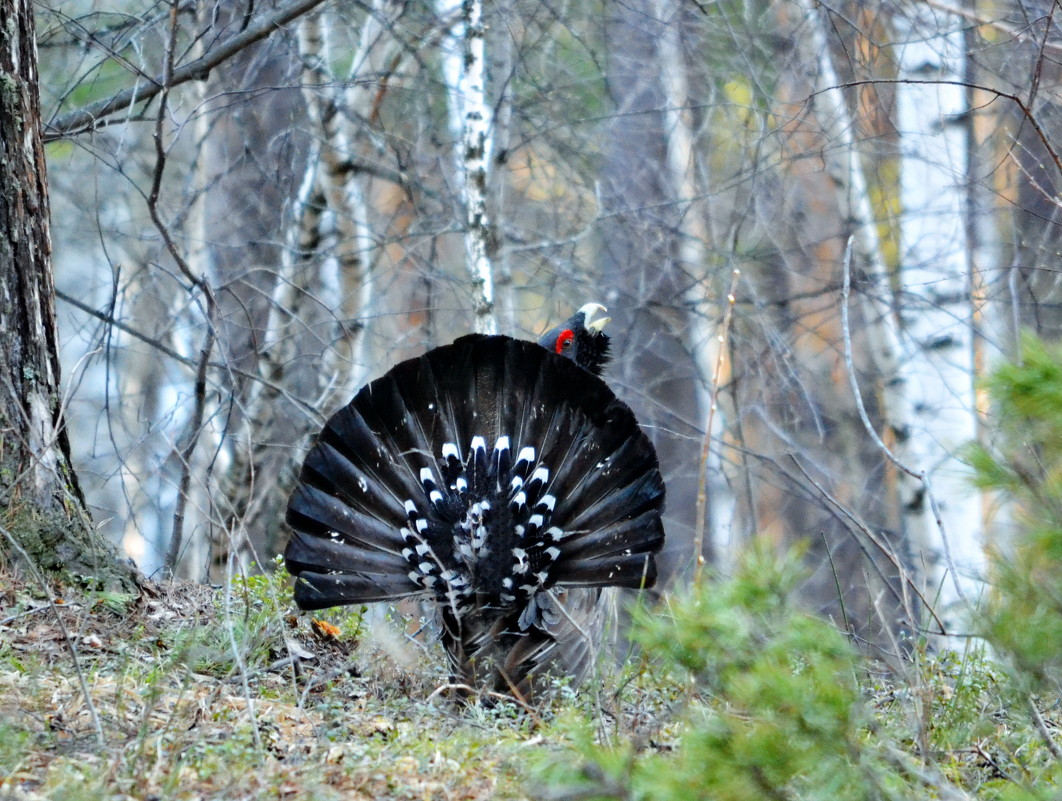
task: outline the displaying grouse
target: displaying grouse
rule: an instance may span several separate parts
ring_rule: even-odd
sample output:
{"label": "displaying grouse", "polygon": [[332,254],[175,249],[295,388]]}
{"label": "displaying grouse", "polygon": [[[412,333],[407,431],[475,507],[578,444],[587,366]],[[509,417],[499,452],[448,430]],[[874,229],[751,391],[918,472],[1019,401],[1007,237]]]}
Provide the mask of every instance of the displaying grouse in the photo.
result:
{"label": "displaying grouse", "polygon": [[609,357],[601,305],[589,304],[536,343],[500,336],[469,335],[400,364],[369,384],[327,422],[307,456],[286,514],[293,533],[285,553],[288,569],[295,577],[295,601],[305,610],[421,595],[434,600],[441,640],[458,681],[528,699],[554,674],[580,682],[595,664],[613,587],[652,587],[657,574],[653,556],[665,538],[660,518],[665,492],[654,448],[631,412],[597,375]]}

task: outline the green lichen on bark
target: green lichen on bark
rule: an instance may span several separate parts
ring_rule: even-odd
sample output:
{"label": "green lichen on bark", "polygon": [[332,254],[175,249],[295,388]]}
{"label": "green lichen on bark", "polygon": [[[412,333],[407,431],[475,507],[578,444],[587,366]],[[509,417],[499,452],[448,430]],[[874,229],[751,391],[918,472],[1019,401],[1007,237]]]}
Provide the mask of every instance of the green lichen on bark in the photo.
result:
{"label": "green lichen on bark", "polygon": [[19,569],[27,557],[39,571],[65,585],[112,592],[132,592],[136,589],[135,568],[120,559],[114,547],[95,532],[81,514],[70,514],[63,508],[48,509],[16,500],[3,510],[2,525],[7,534],[16,541],[25,555],[19,554],[6,537],[0,538],[0,560]]}
{"label": "green lichen on bark", "polygon": [[23,120],[21,110],[21,104],[19,94],[19,84],[16,78],[8,72],[0,70],[0,112],[6,124],[10,124],[17,129],[21,129]]}

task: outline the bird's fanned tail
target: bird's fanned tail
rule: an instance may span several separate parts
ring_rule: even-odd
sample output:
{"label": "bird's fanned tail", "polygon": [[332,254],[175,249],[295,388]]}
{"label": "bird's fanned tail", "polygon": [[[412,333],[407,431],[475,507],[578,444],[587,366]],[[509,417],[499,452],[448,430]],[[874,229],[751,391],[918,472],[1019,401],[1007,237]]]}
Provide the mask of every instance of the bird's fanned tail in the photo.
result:
{"label": "bird's fanned tail", "polygon": [[472,335],[398,365],[359,391],[353,401],[329,420],[306,459],[286,516],[295,533],[285,553],[299,605],[308,609],[421,595],[435,599],[443,643],[460,678],[480,686],[529,694],[537,677],[550,670],[580,679],[594,662],[594,638],[606,614],[601,587],[650,587],[657,577],[653,553],[661,547],[664,489],[654,449],[628,409],[596,375],[541,345],[501,336]]}

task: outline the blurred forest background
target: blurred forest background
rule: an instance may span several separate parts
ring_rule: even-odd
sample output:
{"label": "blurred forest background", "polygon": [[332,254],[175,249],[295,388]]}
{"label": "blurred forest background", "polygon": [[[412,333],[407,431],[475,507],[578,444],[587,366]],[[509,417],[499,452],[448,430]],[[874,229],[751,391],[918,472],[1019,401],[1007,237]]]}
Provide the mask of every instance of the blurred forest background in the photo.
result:
{"label": "blurred forest background", "polygon": [[971,485],[961,448],[996,430],[977,380],[1030,329],[1050,341],[1062,337],[1062,283],[1058,272],[1062,123],[1059,4],[1041,0],[918,2],[507,0],[482,3],[319,0],[43,0],[37,19],[67,411],[75,463],[97,523],[143,568],[209,581],[265,561],[283,547],[286,496],[313,433],[363,384],[395,363],[475,329],[533,338],[591,300],[609,306],[616,361],[606,376],[656,442],[668,485],[666,571],[675,583],[691,571],[696,551],[725,571],[737,547],[759,533],[786,549],[802,542],[810,574],[801,595],[864,642],[894,651],[895,636],[961,630],[961,609],[982,592],[984,543],[1007,539],[1007,509]]}

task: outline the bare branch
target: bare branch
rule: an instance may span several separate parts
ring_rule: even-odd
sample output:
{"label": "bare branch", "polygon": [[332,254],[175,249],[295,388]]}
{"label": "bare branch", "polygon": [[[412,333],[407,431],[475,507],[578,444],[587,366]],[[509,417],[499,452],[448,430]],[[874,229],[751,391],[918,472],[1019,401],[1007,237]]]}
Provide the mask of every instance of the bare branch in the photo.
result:
{"label": "bare branch", "polygon": [[[187,367],[198,369],[200,361],[181,354],[157,338],[150,336],[107,313],[93,307],[61,290],[56,289],[56,297],[85,313],[144,343],[177,362]],[[208,367],[253,381],[271,389],[302,410],[314,416],[315,420],[323,422],[319,410],[315,405],[293,395],[276,382],[256,373],[228,364],[213,360],[208,363]]]}
{"label": "bare branch", "polygon": [[[995,29],[1019,42],[1026,42],[1032,39],[1028,29],[1009,24],[1000,19],[994,19],[978,13],[970,8],[936,0],[921,0],[926,6],[966,20],[973,23],[978,27]],[[1050,30],[1050,26],[1045,26],[1045,36],[1037,43],[1042,52],[1053,51],[1057,54],[1062,50],[1060,45],[1047,41],[1046,32]],[[1055,11],[1052,7],[1052,16]]]}
{"label": "bare branch", "polygon": [[1026,699],[1030,712],[1031,716],[1038,731],[1043,739],[1049,750],[1056,760],[1062,760],[1062,750],[1056,742],[1039,710],[1036,705],[1034,698],[1030,695]]}
{"label": "bare branch", "polygon": [[[940,618],[919,588],[917,587],[894,550],[844,504],[811,475],[798,458],[796,454],[791,452],[790,459],[806,479],[817,491],[839,514],[850,522],[897,569],[905,587],[909,587],[932,617],[939,628],[938,633],[942,635],[948,634],[944,621]],[[854,538],[886,589],[902,606],[907,607],[899,591],[884,573],[877,561],[873,558],[864,542],[859,538]],[[917,625],[917,621],[911,620],[912,627]]]}
{"label": "bare branch", "polygon": [[169,253],[184,276],[202,293],[205,303],[206,331],[201,349],[194,388],[194,404],[186,430],[187,438],[180,450],[181,475],[173,519],[173,527],[164,567],[165,573],[172,575],[176,567],[183,538],[183,527],[192,470],[191,458],[198,443],[203,423],[206,394],[207,370],[215,339],[216,299],[207,278],[195,274],[179,250],[159,212],[158,204],[167,158],[164,142],[163,129],[168,109],[167,101],[172,80],[178,31],[178,5],[175,1],[171,7],[170,26],[162,83],[163,87],[154,130],[155,162],[151,188],[147,200],[149,214]]}
{"label": "bare branch", "polygon": [[107,99],[63,115],[45,124],[43,139],[48,142],[91,131],[104,125],[108,116],[122,109],[128,109],[188,81],[205,79],[210,71],[251,45],[267,37],[274,31],[321,4],[325,0],[293,0],[270,14],[258,18],[237,34],[229,38],[198,59],[179,67],[165,67],[162,74],[146,83],[139,83]]}

